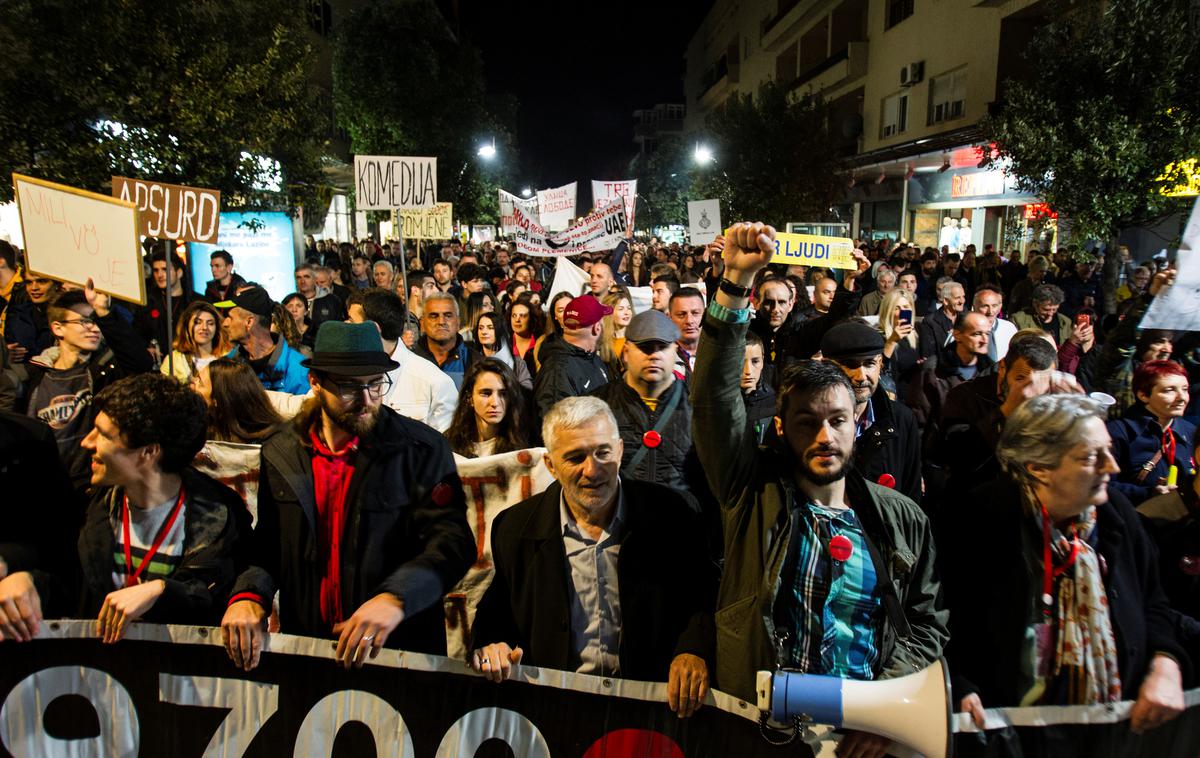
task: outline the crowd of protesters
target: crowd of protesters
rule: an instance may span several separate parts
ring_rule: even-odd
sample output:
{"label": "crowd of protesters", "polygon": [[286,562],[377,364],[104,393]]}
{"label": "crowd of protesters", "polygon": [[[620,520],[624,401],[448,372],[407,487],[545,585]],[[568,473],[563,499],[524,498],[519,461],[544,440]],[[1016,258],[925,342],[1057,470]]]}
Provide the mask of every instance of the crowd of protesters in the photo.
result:
{"label": "crowd of protesters", "polygon": [[[523,256],[505,242],[414,247],[309,240],[294,291],[279,303],[239,274],[229,252],[213,252],[204,295],[192,292],[186,262],[160,245],[146,255],[147,305],[120,303],[95,290],[23,274],[19,250],[0,242],[0,445],[5,509],[0,544],[0,639],[31,640],[44,617],[87,615],[105,642],[117,642],[134,620],[221,625],[231,660],[248,671],[257,665],[273,609],[280,631],[336,638],[338,661],[357,667],[384,647],[445,653],[442,599],[477,558],[455,461],[542,446],[555,485],[496,517],[491,536],[495,575],[473,623],[471,665],[493,681],[507,679],[516,663],[667,682],[671,709],[691,715],[712,685],[752,701],[756,671],[780,667],[861,680],[907,675],[948,657],[955,706],[982,722],[984,707],[1134,701],[1133,728],[1150,729],[1180,713],[1200,659],[1200,480],[1195,476],[1197,335],[1139,328],[1150,303],[1173,284],[1174,270],[1155,259],[1139,264],[1122,248],[1116,312],[1107,312],[1096,258],[1079,250],[923,249],[887,240],[860,244],[847,271],[772,265],[773,229],[741,223],[704,248],[640,241],[576,259],[587,280],[556,291],[553,260]],[[256,508],[191,465],[217,441],[257,446],[259,458]],[[847,751],[882,756],[886,739],[851,732]]]}

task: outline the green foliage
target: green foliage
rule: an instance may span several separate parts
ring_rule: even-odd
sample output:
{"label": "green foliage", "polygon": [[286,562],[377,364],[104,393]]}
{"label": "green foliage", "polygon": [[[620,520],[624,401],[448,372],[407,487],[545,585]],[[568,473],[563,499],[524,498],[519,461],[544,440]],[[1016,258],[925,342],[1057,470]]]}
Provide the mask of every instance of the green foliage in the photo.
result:
{"label": "green foliage", "polygon": [[638,190],[639,198],[636,222],[640,229],[649,229],[656,226],[672,224],[687,224],[687,201],[703,198],[692,191],[696,168],[692,156],[692,143],[677,137],[670,137],[660,141],[655,150],[647,155],[638,155],[631,164],[628,175],[638,177]]}
{"label": "green foliage", "polygon": [[1168,165],[1200,154],[1200,18],[1189,18],[1189,0],[1089,0],[1082,4],[1057,4],[1052,21],[1040,30],[1027,50],[1033,73],[1029,81],[1007,81],[998,114],[983,121],[984,134],[999,146],[999,160],[1008,159],[1023,189],[1039,196],[1069,220],[1075,238],[1111,239],[1123,227],[1149,223],[1183,208],[1190,200],[1165,197],[1159,190],[1180,182],[1159,179]]}
{"label": "green foliage", "polygon": [[[480,223],[495,223],[498,219],[497,187],[513,176],[518,157],[506,124],[511,123],[515,107],[511,102],[493,102],[489,109],[480,51],[455,41],[436,7],[426,0],[377,0],[348,13],[334,42],[334,100],[338,125],[349,133],[352,152],[357,154],[437,156],[439,200],[453,202],[455,217]],[[475,154],[481,144],[495,139],[497,156],[488,163]]]}
{"label": "green foliage", "polygon": [[[249,209],[319,207],[321,110],[308,75],[313,64],[303,6],[298,0],[202,0],[186,3],[156,2],[152,0],[10,0],[0,9],[0,43],[7,61],[0,69],[0,171],[15,171],[104,193],[113,174],[220,189],[225,207]],[[283,176],[273,175],[243,153],[265,156],[280,163]],[[264,192],[254,186],[274,177],[286,187],[284,193]],[[94,126],[104,121],[127,125],[123,136]],[[12,187],[0,182],[0,200],[12,199]]]}
{"label": "green foliage", "polygon": [[816,97],[790,103],[786,88],[768,81],[755,98],[735,99],[709,116],[707,125],[708,141],[716,157],[715,163],[698,170],[694,191],[698,197],[719,197],[722,202],[722,221],[731,223],[740,220],[762,220],[782,227],[789,221],[824,219],[836,198],[840,182],[839,158],[828,135],[828,113],[826,105]]}

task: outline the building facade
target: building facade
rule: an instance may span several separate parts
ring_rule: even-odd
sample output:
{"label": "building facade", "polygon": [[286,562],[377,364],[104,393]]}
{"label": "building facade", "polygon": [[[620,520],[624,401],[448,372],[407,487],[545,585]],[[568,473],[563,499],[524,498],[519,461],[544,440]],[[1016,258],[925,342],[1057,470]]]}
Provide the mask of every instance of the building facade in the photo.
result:
{"label": "building facade", "polygon": [[[979,123],[998,99],[1003,80],[1021,75],[1025,64],[1022,54],[1047,12],[1045,0],[717,0],[687,47],[685,76],[686,132],[702,134],[705,117],[734,97],[752,95],[769,80],[786,87],[792,97],[819,96],[830,104],[832,135],[845,140],[848,187],[833,215],[849,225],[853,236],[904,238],[926,247],[1015,246],[1035,228],[1044,233],[1049,213],[1036,199],[1020,193],[1003,170],[980,168],[990,149],[983,143]],[[821,221],[816,219],[772,219],[775,223]]]}
{"label": "building facade", "polygon": [[683,104],[673,103],[671,104],[657,104],[651,108],[635,110],[633,114],[634,127],[633,132],[633,139],[638,148],[639,157],[653,153],[660,141],[668,136],[683,134],[685,108]]}

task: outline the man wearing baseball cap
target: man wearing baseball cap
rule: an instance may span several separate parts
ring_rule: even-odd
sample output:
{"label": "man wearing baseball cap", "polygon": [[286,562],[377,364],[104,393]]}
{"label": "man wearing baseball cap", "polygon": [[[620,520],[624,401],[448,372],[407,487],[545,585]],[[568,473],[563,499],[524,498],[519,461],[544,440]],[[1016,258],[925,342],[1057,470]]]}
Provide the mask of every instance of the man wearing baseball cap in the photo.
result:
{"label": "man wearing baseball cap", "polygon": [[291,348],[281,336],[271,331],[272,317],[275,305],[264,288],[253,285],[242,289],[225,301],[214,303],[215,308],[225,309],[222,327],[227,337],[235,346],[226,357],[249,364],[255,372],[265,389],[293,394],[306,394],[309,389],[307,370],[301,364],[304,358],[301,353]]}
{"label": "man wearing baseball cap", "polygon": [[534,383],[534,395],[539,418],[543,417],[560,400],[566,397],[587,395],[607,383],[609,379],[604,363],[596,353],[601,331],[603,317],[612,313],[614,309],[603,304],[591,295],[581,295],[569,301],[564,311],[562,341],[544,344],[541,355],[542,366]]}
{"label": "man wearing baseball cap", "polygon": [[448,443],[440,433],[381,404],[392,382],[387,373],[400,366],[386,354],[378,328],[373,324],[328,321],[318,329],[312,358],[304,361],[313,393],[298,415],[263,445],[257,519],[250,567],[238,579],[221,625],[228,654],[239,667],[249,671],[257,665],[275,590],[280,591],[280,629],[285,633],[337,638],[336,658],[342,665],[359,667],[384,646],[444,655],[447,644],[441,598],[463,577],[476,556],[475,544],[466,520],[465,496]]}
{"label": "man wearing baseball cap", "polygon": [[621,473],[626,476],[665,485],[684,492],[690,488],[684,474],[684,462],[691,449],[691,408],[685,383],[677,378],[674,371],[679,330],[670,318],[657,310],[648,310],[634,316],[627,328],[622,360],[627,369],[623,381],[612,381],[591,394],[606,401],[617,419],[624,447]]}
{"label": "man wearing baseball cap", "polygon": [[839,367],[851,382],[855,396],[856,440],[853,463],[859,473],[868,480],[895,489],[918,503],[921,498],[920,434],[914,414],[901,403],[896,401],[881,384],[884,339],[877,329],[860,320],[854,319],[833,326],[822,338],[821,351],[824,359]]}

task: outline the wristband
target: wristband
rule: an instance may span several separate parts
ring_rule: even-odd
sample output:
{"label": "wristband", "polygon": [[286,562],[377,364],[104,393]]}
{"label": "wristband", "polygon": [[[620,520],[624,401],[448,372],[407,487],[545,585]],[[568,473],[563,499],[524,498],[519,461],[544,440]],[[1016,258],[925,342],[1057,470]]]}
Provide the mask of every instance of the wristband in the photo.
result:
{"label": "wristband", "polygon": [[707,309],[708,314],[718,320],[726,323],[735,324],[742,324],[749,323],[751,315],[751,309],[747,307],[742,309],[731,309],[721,305],[714,299],[710,303]]}
{"label": "wristband", "polygon": [[256,603],[265,608],[267,607],[266,604],[261,596],[255,593],[249,592],[243,592],[235,595],[230,598],[227,604],[227,607],[239,601],[248,600]]}
{"label": "wristband", "polygon": [[733,297],[742,298],[749,298],[752,292],[752,288],[739,285],[734,283],[726,278],[722,277],[719,282],[718,288],[722,292]]}

